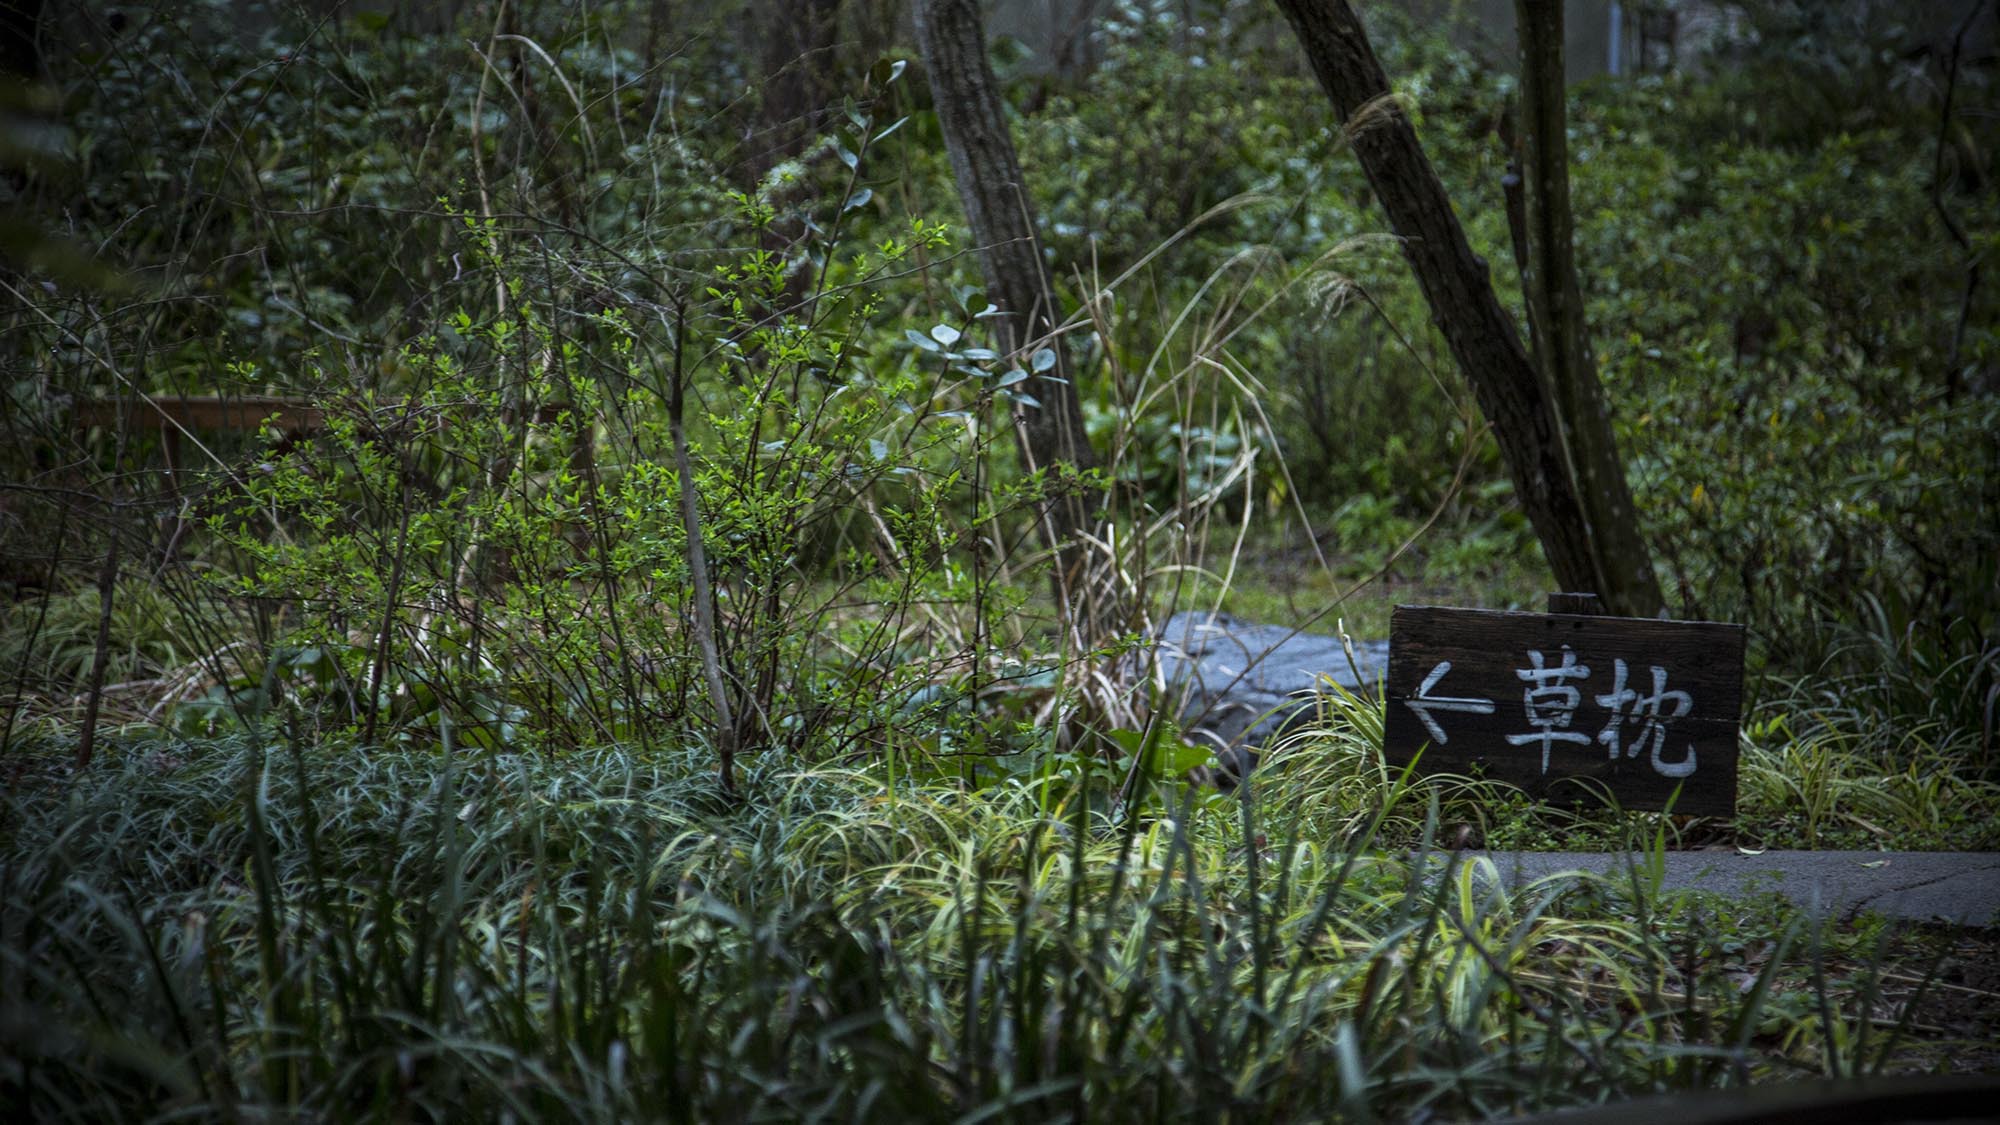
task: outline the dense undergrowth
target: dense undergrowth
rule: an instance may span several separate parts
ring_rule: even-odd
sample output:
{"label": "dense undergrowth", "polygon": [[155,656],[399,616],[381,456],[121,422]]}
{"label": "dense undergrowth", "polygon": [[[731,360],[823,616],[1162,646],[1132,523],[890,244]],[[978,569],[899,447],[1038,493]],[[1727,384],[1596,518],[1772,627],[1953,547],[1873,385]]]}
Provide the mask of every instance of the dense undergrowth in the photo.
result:
{"label": "dense undergrowth", "polygon": [[1438,811],[1394,778],[1373,789],[1379,806],[1333,835],[1281,811],[1301,793],[1287,782],[1247,801],[1183,794],[1161,803],[1112,805],[1109,788],[1054,779],[971,795],[954,785],[885,786],[871,773],[765,765],[747,778],[743,810],[727,814],[701,756],[602,749],[565,756],[378,751],[237,739],[198,746],[166,740],[127,744],[86,779],[9,801],[5,869],[6,1101],[39,1120],[233,1114],[707,1120],[1258,1116],[1485,1116],[1653,1091],[1914,1066],[1951,1044],[1911,1033],[1915,999],[1884,1005],[1879,930],[1830,936],[1759,906],[1660,898],[1643,851],[1625,877],[1554,879],[1504,891],[1489,861],[1376,847],[1385,820],[1435,825]]}
{"label": "dense undergrowth", "polygon": [[[831,100],[785,120],[723,5],[499,5],[475,28],[199,2],[65,10],[44,127],[7,148],[1,549],[0,1102],[65,1119],[302,1112],[325,1117],[964,1118],[1497,1115],[1652,1091],[1908,1067],[1917,1000],[1884,1009],[1872,929],[1827,934],[1765,906],[1660,899],[1644,858],[1662,846],[1993,848],[1999,841],[2000,497],[1994,291],[1972,271],[1997,235],[1990,116],[1942,112],[1946,77],[1963,103],[1991,93],[1988,70],[1859,53],[1812,5],[1754,3],[1711,69],[1579,86],[1572,136],[1585,292],[1638,503],[1675,611],[1752,627],[1740,818],[1734,824],[1543,808],[1467,783],[1410,784],[1382,768],[1380,700],[1330,696],[1321,721],[1272,752],[1244,801],[1184,784],[1208,752],[1184,738],[1142,639],[1171,612],[1208,606],[1306,627],[1380,629],[1397,600],[1536,607],[1548,581],[1503,469],[1324,105],[1259,7],[1226,2],[1190,25],[1165,5],[1121,5],[1089,74],[1045,75],[1000,52],[1087,419],[1105,468],[1088,477],[1021,470],[1008,430],[1047,348],[994,352],[920,70],[853,4],[845,49],[822,75]],[[1386,12],[1370,18],[1476,246],[1504,263],[1507,73]],[[1501,890],[1443,843],[1632,849],[1631,876]],[[1102,486],[1111,499],[1080,582],[1052,591],[1032,522],[1051,494]],[[304,400],[316,424],[208,430],[173,413],[182,395]],[[1823,88],[1811,112],[1777,113],[1803,82]]]}

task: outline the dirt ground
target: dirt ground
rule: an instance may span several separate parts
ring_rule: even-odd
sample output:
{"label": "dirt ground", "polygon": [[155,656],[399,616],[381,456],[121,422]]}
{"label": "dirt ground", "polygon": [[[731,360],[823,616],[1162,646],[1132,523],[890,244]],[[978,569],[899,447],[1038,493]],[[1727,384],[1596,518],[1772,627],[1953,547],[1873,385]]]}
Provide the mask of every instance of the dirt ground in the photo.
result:
{"label": "dirt ground", "polygon": [[[1875,1006],[1877,1035],[1905,1026],[1902,1044],[1895,1050],[1889,1070],[1906,1073],[2000,1073],[2000,928],[1910,927],[1893,936],[1881,974],[1881,994]],[[1828,966],[1851,977],[1866,971],[1862,964]]]}

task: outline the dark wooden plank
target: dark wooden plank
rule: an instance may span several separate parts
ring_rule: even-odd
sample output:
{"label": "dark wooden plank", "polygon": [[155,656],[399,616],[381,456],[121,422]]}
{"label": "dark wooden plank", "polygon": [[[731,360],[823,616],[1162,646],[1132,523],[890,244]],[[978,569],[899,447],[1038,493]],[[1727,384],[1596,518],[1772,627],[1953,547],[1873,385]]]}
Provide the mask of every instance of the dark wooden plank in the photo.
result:
{"label": "dark wooden plank", "polygon": [[[73,419],[80,428],[113,426],[122,418],[129,428],[144,430],[252,431],[258,429],[266,419],[273,419],[279,432],[302,435],[316,433],[326,426],[326,411],[309,399],[277,396],[170,396],[132,397],[109,400],[86,400],[73,404]],[[571,407],[563,403],[547,403],[536,407],[532,416],[537,424],[552,425]],[[398,417],[406,408],[399,404],[385,407],[378,417]]]}
{"label": "dark wooden plank", "polygon": [[77,402],[74,407],[75,422],[82,427],[112,426],[122,417],[127,427],[160,430],[178,428],[214,431],[255,430],[268,418],[275,418],[278,430],[293,433],[313,432],[324,426],[324,412],[306,399],[271,396],[155,396],[150,399],[131,398]]}
{"label": "dark wooden plank", "polygon": [[1505,781],[1550,800],[1588,799],[1597,786],[1606,789],[1626,808],[1661,809],[1679,788],[1673,811],[1718,817],[1734,814],[1744,635],[1739,625],[1562,614],[1539,614],[1402,606],[1392,616],[1384,755],[1397,766],[1419,756],[1422,771],[1470,774]]}
{"label": "dark wooden plank", "polygon": [[1595,593],[1581,592],[1557,592],[1548,595],[1547,611],[1551,614],[1576,614],[1595,615],[1602,614],[1604,608],[1600,598]]}

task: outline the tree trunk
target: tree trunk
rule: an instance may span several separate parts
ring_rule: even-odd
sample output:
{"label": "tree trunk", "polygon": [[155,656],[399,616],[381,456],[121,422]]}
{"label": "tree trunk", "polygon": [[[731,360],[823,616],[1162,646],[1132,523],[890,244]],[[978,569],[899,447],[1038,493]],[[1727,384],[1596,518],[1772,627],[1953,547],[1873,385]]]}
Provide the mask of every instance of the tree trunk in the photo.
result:
{"label": "tree trunk", "polygon": [[753,188],[773,167],[798,155],[830,116],[837,85],[837,44],[842,0],[769,0],[750,9],[757,28],[752,41],[762,40],[760,134],[755,138],[749,168]]}
{"label": "tree trunk", "polygon": [[[1345,0],[1277,0],[1306,53],[1317,78],[1349,132],[1351,142],[1454,357],[1494,429],[1518,495],[1562,589],[1593,591],[1605,596],[1612,613],[1656,614],[1660,600],[1656,583],[1647,583],[1651,600],[1627,590],[1601,588],[1600,574],[1632,567],[1604,565],[1598,556],[1604,542],[1592,534],[1591,514],[1569,469],[1554,404],[1512,321],[1493,291],[1487,263],[1472,251],[1440,181],[1424,153],[1409,120],[1388,96],[1391,88],[1358,18]],[[1612,542],[1638,542],[1636,530],[1629,528]],[[1650,577],[1650,565],[1642,548],[1636,564]],[[1622,511],[1630,519],[1629,497]]]}
{"label": "tree trunk", "polygon": [[1096,63],[1091,33],[1096,23],[1101,0],[1073,0],[1068,13],[1058,12],[1059,4],[1051,4],[1048,13],[1051,43],[1050,53],[1056,76],[1065,83],[1079,84],[1089,77]]}
{"label": "tree trunk", "polygon": [[38,37],[38,27],[44,0],[0,0],[0,85],[10,78],[26,85],[38,81],[41,76],[41,55]]}
{"label": "tree trunk", "polygon": [[1591,586],[1617,614],[1656,616],[1664,603],[1647,548],[1639,532],[1632,497],[1590,351],[1588,326],[1574,263],[1573,222],[1567,168],[1563,0],[1515,0],[1521,55],[1521,91],[1525,158],[1523,162],[1527,253],[1524,289],[1540,363],[1558,423],[1556,430],[1583,509],[1596,575]]}
{"label": "tree trunk", "polygon": [[[1049,347],[1057,358],[1054,367],[1019,384],[1038,405],[1016,404],[1014,419],[1020,450],[1029,470],[1092,469],[1100,463],[1087,437],[1066,348],[1054,331],[1059,320],[1053,307],[1053,292],[1036,237],[1032,211],[987,55],[978,0],[914,0],[915,26],[956,185],[981,262],[989,300],[1003,312],[992,319],[1001,351],[1027,369],[1030,353]],[[1101,503],[1102,492],[1050,480],[1051,496],[1038,513],[1042,539],[1057,555],[1059,580],[1072,600],[1083,573],[1078,533],[1089,528]]]}
{"label": "tree trunk", "polygon": [[[782,292],[758,303],[753,319],[774,322],[787,313],[810,319],[811,288],[815,275],[809,255],[797,252],[814,230],[807,212],[813,199],[814,183],[810,173],[785,182],[765,182],[781,164],[799,157],[836,114],[841,0],[761,0],[744,6],[742,34],[746,42],[761,42],[760,71],[761,103],[743,169],[743,189],[772,206],[773,218],[758,231],[759,249],[787,265]],[[764,356],[752,355],[753,362],[762,364]]]}

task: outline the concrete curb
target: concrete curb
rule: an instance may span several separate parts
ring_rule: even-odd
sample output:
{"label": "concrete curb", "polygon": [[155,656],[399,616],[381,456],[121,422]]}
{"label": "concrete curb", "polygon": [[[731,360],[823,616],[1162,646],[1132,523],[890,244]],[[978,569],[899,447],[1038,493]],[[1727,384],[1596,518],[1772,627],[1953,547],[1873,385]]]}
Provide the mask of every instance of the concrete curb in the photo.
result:
{"label": "concrete curb", "polygon": [[[1817,915],[1849,921],[1868,911],[1901,920],[1983,927],[2000,926],[2000,853],[1946,852],[1770,851],[1750,855],[1737,850],[1664,852],[1663,891],[1699,890],[1737,898],[1774,892]],[[1571,872],[1620,875],[1644,857],[1627,853],[1489,852],[1465,852],[1460,859],[1487,859],[1510,887]]]}

